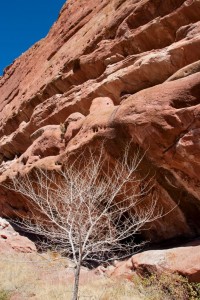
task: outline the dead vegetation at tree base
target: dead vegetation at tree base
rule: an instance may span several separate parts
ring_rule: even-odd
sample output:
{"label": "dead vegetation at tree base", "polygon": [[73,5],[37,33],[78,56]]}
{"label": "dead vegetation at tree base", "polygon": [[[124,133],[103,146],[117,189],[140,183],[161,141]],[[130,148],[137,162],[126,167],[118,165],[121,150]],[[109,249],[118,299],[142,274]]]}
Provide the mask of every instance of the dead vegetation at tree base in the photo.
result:
{"label": "dead vegetation at tree base", "polygon": [[[0,255],[0,300],[42,300],[58,300],[71,299],[73,287],[73,263],[54,252],[49,252],[41,255],[37,254],[22,254]],[[191,283],[183,277],[175,274],[174,275],[164,274],[159,277],[152,275],[144,279],[135,276],[132,281],[127,281],[119,279],[113,279],[97,275],[94,272],[83,269],[81,276],[79,299],[83,300],[87,299],[92,300],[157,300],[196,300],[200,299],[200,285]]]}

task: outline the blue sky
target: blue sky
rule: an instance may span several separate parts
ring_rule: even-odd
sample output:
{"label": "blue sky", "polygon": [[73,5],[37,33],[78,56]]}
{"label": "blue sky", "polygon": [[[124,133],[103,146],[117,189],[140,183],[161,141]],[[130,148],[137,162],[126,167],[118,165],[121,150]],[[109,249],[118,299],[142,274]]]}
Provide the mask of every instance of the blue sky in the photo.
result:
{"label": "blue sky", "polygon": [[53,23],[57,19],[59,12],[66,0],[1,0],[0,9],[0,75],[2,75],[4,68],[8,65],[12,63],[12,61],[24,52],[29,48],[36,42],[42,38],[45,37]]}

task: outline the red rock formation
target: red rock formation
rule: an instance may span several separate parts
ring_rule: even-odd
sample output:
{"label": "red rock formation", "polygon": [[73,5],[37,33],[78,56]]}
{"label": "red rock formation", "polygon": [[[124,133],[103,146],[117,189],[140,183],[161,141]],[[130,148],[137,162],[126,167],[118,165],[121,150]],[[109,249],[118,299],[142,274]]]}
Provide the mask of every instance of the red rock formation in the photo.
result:
{"label": "red rock formation", "polygon": [[33,242],[32,242],[27,238],[19,235],[8,222],[4,219],[0,218],[0,253],[11,253],[18,252],[27,253],[36,252],[36,248]]}
{"label": "red rock formation", "polygon": [[147,251],[137,254],[132,257],[127,261],[123,262],[118,262],[114,268],[110,271],[104,270],[109,275],[113,277],[123,277],[131,279],[135,273],[144,276],[148,275],[152,273],[160,273],[164,272],[175,273],[185,276],[191,281],[196,282],[200,282],[200,245],[199,240],[185,245],[181,247],[164,250],[153,250]]}
{"label": "red rock formation", "polygon": [[[89,0],[68,0],[46,38],[37,43],[6,69],[0,80],[0,164],[1,181],[20,172],[28,172],[34,165],[57,169],[68,153],[88,145],[95,145],[99,139],[106,139],[107,150],[111,156],[115,155],[123,142],[131,139],[146,155],[140,169],[141,176],[148,174],[154,177],[154,184],[159,204],[163,207],[164,216],[152,225],[146,236],[152,240],[160,240],[180,236],[197,236],[200,231],[200,183],[199,179],[200,169],[199,141],[200,123],[199,115],[200,103],[200,2],[196,0]],[[14,214],[15,208],[25,212],[22,198],[2,189],[0,195],[0,205],[2,209],[2,215]]]}

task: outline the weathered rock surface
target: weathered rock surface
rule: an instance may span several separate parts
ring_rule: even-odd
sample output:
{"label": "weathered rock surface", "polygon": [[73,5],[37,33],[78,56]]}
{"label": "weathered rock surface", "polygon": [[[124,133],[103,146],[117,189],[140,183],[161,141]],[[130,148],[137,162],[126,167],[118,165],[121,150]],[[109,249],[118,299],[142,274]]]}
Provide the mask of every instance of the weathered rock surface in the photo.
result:
{"label": "weathered rock surface", "polygon": [[23,236],[20,236],[13,228],[9,223],[9,222],[4,219],[0,218],[0,253],[9,253],[18,252],[27,253],[36,252],[36,248],[33,242],[32,242],[27,238]]}
{"label": "weathered rock surface", "polygon": [[196,282],[200,282],[200,241],[196,241],[177,248],[175,248],[164,250],[151,250],[140,253],[133,256],[128,260],[124,262],[118,262],[112,270],[108,271],[105,268],[104,272],[107,272],[109,276],[118,277],[132,278],[135,273],[142,276],[146,276],[153,273],[161,273],[165,272],[170,273],[176,273],[187,277],[191,281]]}
{"label": "weathered rock surface", "polygon": [[[200,0],[79,0],[68,0],[46,38],[37,43],[7,68],[0,80],[0,167],[1,181],[25,172],[36,166],[57,169],[70,152],[81,149],[85,146],[98,144],[98,140],[105,139],[108,153],[114,157],[123,143],[130,140],[146,154],[139,171],[144,178],[147,173],[154,179],[154,190],[159,204],[163,209],[163,217],[150,226],[149,230],[145,232],[147,238],[157,241],[180,236],[195,237],[200,233],[200,107]],[[26,208],[20,196],[2,188],[0,192],[1,216],[14,215],[16,210],[26,213]]]}

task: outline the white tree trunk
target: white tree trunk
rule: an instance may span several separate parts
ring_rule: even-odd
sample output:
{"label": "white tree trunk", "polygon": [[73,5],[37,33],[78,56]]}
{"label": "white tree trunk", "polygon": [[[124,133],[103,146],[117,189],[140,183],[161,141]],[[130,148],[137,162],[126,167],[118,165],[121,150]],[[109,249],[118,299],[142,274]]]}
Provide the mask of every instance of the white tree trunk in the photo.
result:
{"label": "white tree trunk", "polygon": [[79,283],[80,276],[81,262],[80,260],[77,264],[74,274],[74,284],[73,291],[72,300],[78,300]]}

